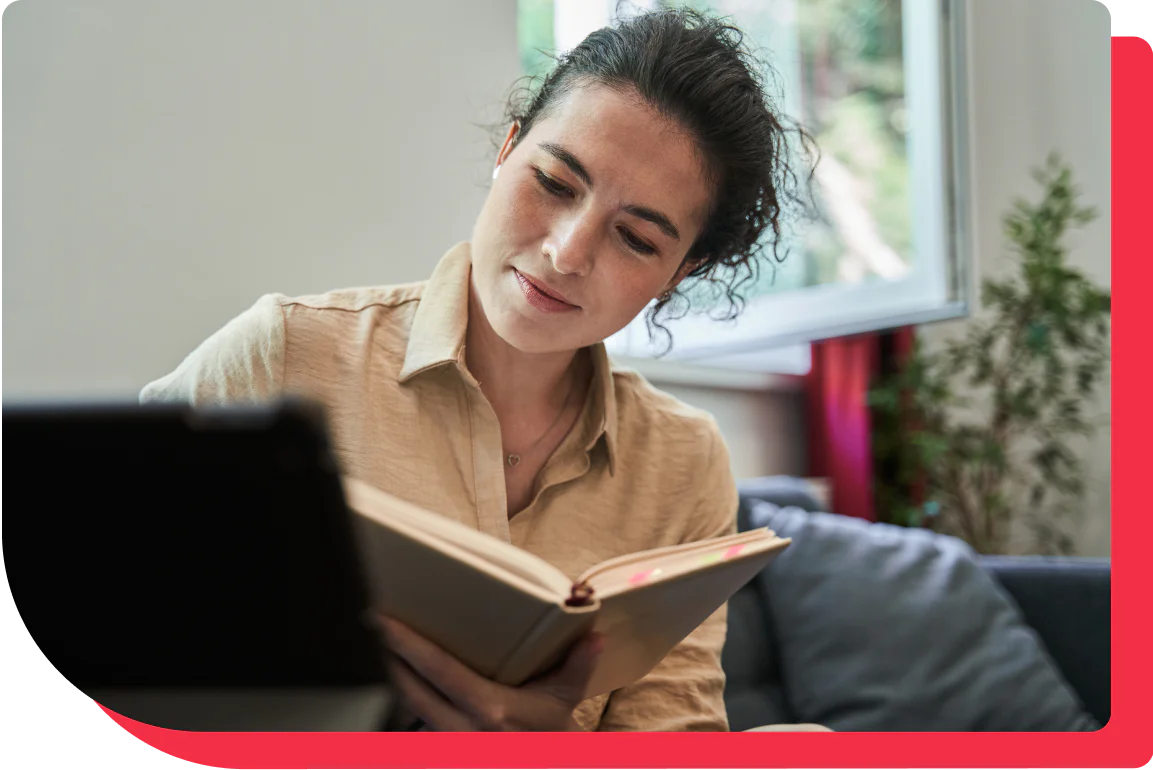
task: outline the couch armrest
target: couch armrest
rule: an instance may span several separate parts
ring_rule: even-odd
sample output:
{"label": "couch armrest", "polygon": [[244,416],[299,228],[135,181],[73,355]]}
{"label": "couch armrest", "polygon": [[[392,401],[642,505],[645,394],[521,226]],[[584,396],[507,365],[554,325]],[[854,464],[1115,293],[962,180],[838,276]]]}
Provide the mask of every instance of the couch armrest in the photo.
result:
{"label": "couch armrest", "polygon": [[1102,724],[1108,721],[1110,710],[1110,597],[1111,565],[1107,559],[983,556],[979,560],[1011,595],[1028,623],[1036,631],[1063,674],[1080,696],[1086,707]]}

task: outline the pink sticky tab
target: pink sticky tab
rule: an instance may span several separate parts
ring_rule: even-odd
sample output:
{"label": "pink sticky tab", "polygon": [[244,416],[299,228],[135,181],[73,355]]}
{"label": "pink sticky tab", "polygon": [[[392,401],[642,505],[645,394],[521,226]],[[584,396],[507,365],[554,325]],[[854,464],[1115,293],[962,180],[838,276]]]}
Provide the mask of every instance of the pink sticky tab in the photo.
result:
{"label": "pink sticky tab", "polygon": [[743,551],[744,545],[735,545],[737,546],[730,547],[724,554],[723,558],[726,559],[732,558],[736,556]]}
{"label": "pink sticky tab", "polygon": [[645,571],[639,572],[630,577],[628,582],[632,585],[636,585],[647,581],[654,571],[650,569]]}

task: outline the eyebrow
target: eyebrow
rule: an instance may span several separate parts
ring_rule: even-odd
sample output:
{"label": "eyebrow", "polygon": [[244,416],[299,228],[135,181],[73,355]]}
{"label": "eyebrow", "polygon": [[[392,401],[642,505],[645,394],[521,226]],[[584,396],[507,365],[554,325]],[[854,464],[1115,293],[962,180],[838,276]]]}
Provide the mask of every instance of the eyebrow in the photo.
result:
{"label": "eyebrow", "polygon": [[[622,205],[621,210],[655,225],[667,236],[675,240],[680,241],[680,232],[668,217],[660,212],[648,207],[632,204]],[[570,152],[561,146],[547,142],[542,142],[538,146],[562,163],[591,189],[594,185],[591,176],[581,162]]]}

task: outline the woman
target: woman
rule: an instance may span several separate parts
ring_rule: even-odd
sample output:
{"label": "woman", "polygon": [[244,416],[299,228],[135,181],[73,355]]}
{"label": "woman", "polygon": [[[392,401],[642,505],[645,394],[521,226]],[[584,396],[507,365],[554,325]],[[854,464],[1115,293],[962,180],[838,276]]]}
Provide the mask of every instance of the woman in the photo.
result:
{"label": "woman", "polygon": [[[536,554],[573,576],[608,557],[734,532],[737,497],[726,448],[712,417],[654,389],[634,373],[612,370],[602,343],[650,305],[655,323],[690,275],[738,300],[736,285],[755,272],[758,243],[767,228],[774,248],[780,235],[781,201],[791,189],[784,128],[768,102],[735,28],[689,11],[661,11],[595,32],[564,58],[522,107],[512,103],[491,189],[469,241],[449,249],[427,283],[347,290],[296,299],[269,294],[202,344],[174,372],[144,388],[142,401],[181,399],[195,403],[268,399],[287,392],[303,393],[326,404],[334,442],[345,472]],[[431,729],[642,730],[727,729],[720,656],[725,634],[725,608],[720,609],[639,682],[614,693],[582,701],[583,686],[603,640],[587,638],[554,673],[515,689],[487,681],[403,626],[384,620],[398,687],[408,708]]]}

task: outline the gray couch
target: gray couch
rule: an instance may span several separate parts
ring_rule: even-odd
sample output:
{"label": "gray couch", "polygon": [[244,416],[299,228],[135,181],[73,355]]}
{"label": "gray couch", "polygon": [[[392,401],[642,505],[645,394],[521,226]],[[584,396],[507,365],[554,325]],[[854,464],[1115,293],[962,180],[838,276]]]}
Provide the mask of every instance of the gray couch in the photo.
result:
{"label": "gray couch", "polygon": [[893,731],[1094,730],[1109,718],[1109,608],[1110,568],[1108,560],[982,557],[954,538],[823,513],[803,481],[784,476],[741,482],[740,529],[766,526],[795,541],[778,559],[732,598],[723,664],[728,677],[725,698],[733,731],[768,724],[813,722],[841,730]]}

